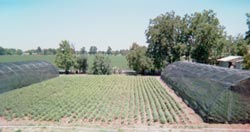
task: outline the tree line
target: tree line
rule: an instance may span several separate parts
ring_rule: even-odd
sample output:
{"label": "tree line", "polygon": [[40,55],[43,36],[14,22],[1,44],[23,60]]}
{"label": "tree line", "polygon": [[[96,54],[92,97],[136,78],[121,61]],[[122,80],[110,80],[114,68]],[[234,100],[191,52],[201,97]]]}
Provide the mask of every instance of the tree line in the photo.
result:
{"label": "tree line", "polygon": [[[64,40],[59,44],[59,48],[57,50],[56,55],[55,62],[58,67],[59,68],[64,69],[66,74],[68,74],[70,69],[74,69],[77,73],[86,73],[88,68],[90,69],[88,72],[88,73],[93,74],[99,74],[97,75],[104,74],[111,74],[113,71],[111,63],[111,61],[108,57],[103,54],[98,54],[97,49],[95,46],[91,46],[90,49],[89,54],[91,55],[95,55],[94,61],[93,62],[93,66],[89,68],[88,65],[88,61],[87,52],[85,52],[85,48],[82,48],[80,52],[80,54],[76,54],[76,52],[73,46],[69,44],[69,41],[65,40]],[[111,47],[108,47],[107,53],[108,55],[112,55],[112,52]]]}
{"label": "tree line", "polygon": [[[0,46],[0,55],[21,55],[25,54],[30,55],[56,55],[57,51],[57,49],[53,48],[42,49],[40,46],[36,49],[32,49],[24,51],[23,51],[20,49],[9,48],[4,48]],[[75,54],[85,54],[94,55],[98,54],[111,55],[120,55],[125,56],[127,55],[129,51],[128,49],[114,50],[109,46],[108,47],[106,51],[102,51],[100,50],[98,51],[96,46],[91,46],[88,52],[85,47],[82,47],[79,51],[74,48],[74,45],[70,45],[74,51]]]}
{"label": "tree line", "polygon": [[219,20],[213,10],[205,10],[202,12],[196,12],[192,14],[187,14],[183,16],[176,15],[174,11],[169,12],[160,15],[155,18],[150,20],[148,28],[145,33],[148,45],[147,47],[134,43],[130,49],[127,59],[130,67],[139,73],[143,73],[146,71],[150,71],[161,70],[165,65],[170,64],[176,61],[183,60],[191,61],[200,63],[211,64],[216,64],[217,59],[230,55],[235,55],[244,56],[244,67],[249,70],[250,66],[250,57],[249,53],[250,37],[250,13],[246,13],[248,29],[246,33],[245,37],[240,34],[235,37],[228,35],[225,31],[225,27],[221,25]]}
{"label": "tree line", "polygon": [[8,48],[4,48],[0,46],[0,55],[22,55],[23,53],[24,52],[20,49]]}

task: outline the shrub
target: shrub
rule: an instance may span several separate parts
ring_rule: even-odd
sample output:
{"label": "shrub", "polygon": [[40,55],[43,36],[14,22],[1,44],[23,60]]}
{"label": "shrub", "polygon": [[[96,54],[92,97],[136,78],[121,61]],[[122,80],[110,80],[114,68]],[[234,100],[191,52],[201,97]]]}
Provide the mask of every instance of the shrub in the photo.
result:
{"label": "shrub", "polygon": [[92,74],[102,75],[104,74],[108,75],[112,73],[112,71],[111,60],[108,58],[100,55],[96,55],[94,60],[92,70]]}
{"label": "shrub", "polygon": [[84,56],[80,55],[82,56],[78,56],[76,62],[77,62],[75,68],[79,70],[80,73],[86,73],[88,67],[87,58],[88,57]]}
{"label": "shrub", "polygon": [[249,53],[245,55],[244,58],[243,64],[244,62],[244,68],[246,69],[250,69],[250,53]]}

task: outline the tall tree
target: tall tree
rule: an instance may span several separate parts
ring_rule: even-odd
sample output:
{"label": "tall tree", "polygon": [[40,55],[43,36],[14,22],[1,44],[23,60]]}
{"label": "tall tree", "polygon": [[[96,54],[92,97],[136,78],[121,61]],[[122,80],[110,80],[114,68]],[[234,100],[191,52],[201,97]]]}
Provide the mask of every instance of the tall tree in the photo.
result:
{"label": "tall tree", "polygon": [[240,35],[240,34],[235,38],[234,45],[236,45],[236,55],[243,56],[247,55],[248,53],[248,48],[247,43],[243,36],[244,35]]}
{"label": "tall tree", "polygon": [[246,33],[246,37],[245,38],[248,42],[249,46],[250,44],[250,13],[247,13],[246,16],[247,16],[247,20],[248,30]]}
{"label": "tall tree", "polygon": [[42,55],[42,50],[40,46],[39,46],[36,51],[36,53],[40,55],[41,53]]}
{"label": "tall tree", "polygon": [[75,67],[80,71],[78,72],[85,73],[86,73],[88,67],[87,58],[86,56],[81,55],[77,57],[76,62],[76,66]]}
{"label": "tall tree", "polygon": [[213,56],[212,55],[213,48],[217,48],[218,47],[217,45],[220,38],[223,38],[224,27],[221,26],[219,21],[217,17],[216,18],[216,13],[215,13],[211,10],[205,10],[201,13],[199,13],[197,12],[191,15],[190,31],[191,35],[194,40],[194,44],[192,48],[192,58],[198,62],[203,63],[209,63],[209,57]]}
{"label": "tall tree", "polygon": [[107,52],[108,55],[112,55],[112,49],[109,45],[108,47]]}
{"label": "tall tree", "polygon": [[9,49],[5,49],[6,56],[7,55],[15,55],[16,53],[16,49],[12,48],[7,48]]}
{"label": "tall tree", "polygon": [[245,69],[250,69],[250,53],[249,53],[244,56],[243,65]]}
{"label": "tall tree", "polygon": [[82,47],[80,51],[80,54],[86,54],[87,52],[85,47]]}
{"label": "tall tree", "polygon": [[89,54],[91,54],[92,55],[97,53],[97,47],[95,46],[91,46],[89,50]]}
{"label": "tall tree", "polygon": [[150,21],[148,28],[146,31],[147,43],[149,43],[148,49],[147,52],[149,56],[153,59],[154,65],[157,69],[161,69],[166,63],[171,63],[175,61],[180,60],[180,56],[183,54],[180,51],[180,47],[184,47],[181,45],[185,45],[187,44],[188,36],[187,38],[188,32],[188,15],[183,18],[177,15],[172,11],[173,12],[168,12],[157,17],[151,20]]}
{"label": "tall tree", "polygon": [[108,75],[112,73],[112,69],[111,60],[107,57],[105,57],[101,55],[96,55],[94,59],[93,65],[92,68],[92,73],[94,74],[101,75],[106,74]]}
{"label": "tall tree", "polygon": [[75,65],[75,55],[73,54],[73,50],[69,43],[69,41],[65,40],[63,41],[58,45],[60,46],[57,50],[56,58],[55,61],[56,65],[60,68],[63,68],[64,69],[67,74],[70,68],[71,67]]}
{"label": "tall tree", "polygon": [[22,55],[23,53],[24,52],[20,49],[17,49],[16,51],[16,55]]}
{"label": "tall tree", "polygon": [[153,68],[153,63],[151,59],[147,56],[146,55],[147,48],[145,46],[141,46],[136,43],[133,43],[132,47],[131,47],[129,52],[127,56],[126,57],[126,58],[128,62],[129,67],[136,71],[137,73],[141,74],[145,74],[145,71],[148,70],[152,70]]}
{"label": "tall tree", "polygon": [[0,47],[0,55],[5,55],[5,49],[2,47]]}

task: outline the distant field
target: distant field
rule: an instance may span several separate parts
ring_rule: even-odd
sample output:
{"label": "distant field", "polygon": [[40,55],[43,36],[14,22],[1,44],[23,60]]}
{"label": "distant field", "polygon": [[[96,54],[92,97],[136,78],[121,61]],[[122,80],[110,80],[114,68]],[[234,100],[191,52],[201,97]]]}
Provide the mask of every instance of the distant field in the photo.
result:
{"label": "distant field", "polygon": [[103,76],[87,75],[89,76],[63,76],[40,83],[5,93],[0,94],[0,118],[3,117],[8,120],[19,119],[17,120],[30,119],[34,121],[42,121],[65,122],[72,123],[82,121],[92,123],[107,123],[128,124],[126,125],[137,123],[148,125],[149,124],[177,124],[190,123],[190,119],[185,113],[182,107],[174,100],[163,86],[153,77],[127,76],[123,75]]}
{"label": "distant field", "polygon": [[[14,56],[3,55],[5,56],[0,56],[0,62],[10,62],[23,61],[40,60],[44,60],[49,62],[55,65],[54,59],[55,61],[55,56],[53,55],[26,55],[20,56],[12,55]],[[122,69],[129,69],[128,64],[127,66],[127,61],[125,56],[110,56],[108,57],[112,60],[111,61],[113,68],[114,66],[118,67]],[[91,67],[94,59],[94,56],[88,56],[88,61],[89,67]]]}

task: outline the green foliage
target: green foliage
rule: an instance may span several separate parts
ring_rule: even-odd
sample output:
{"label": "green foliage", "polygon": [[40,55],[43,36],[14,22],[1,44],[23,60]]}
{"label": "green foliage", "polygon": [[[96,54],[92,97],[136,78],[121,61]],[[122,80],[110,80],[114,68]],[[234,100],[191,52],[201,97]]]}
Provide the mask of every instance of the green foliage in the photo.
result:
{"label": "green foliage", "polygon": [[55,60],[56,65],[60,68],[63,68],[66,72],[67,73],[70,68],[71,67],[75,65],[75,54],[74,56],[73,51],[68,41],[66,40],[62,41],[59,45],[60,46],[57,50],[57,52]]}
{"label": "green foliage", "polygon": [[188,38],[187,37],[188,32],[187,25],[188,25],[186,16],[183,18],[177,15],[176,16],[174,11],[163,14],[151,20],[148,28],[146,32],[147,42],[149,43],[148,50],[148,55],[152,58],[153,58],[154,65],[157,69],[161,69],[167,63],[171,63],[175,61],[180,60],[180,56],[182,56],[183,51],[178,50],[183,46],[180,46],[186,43]]}
{"label": "green foliage", "polygon": [[128,63],[129,67],[136,71],[138,73],[144,74],[145,70],[149,70],[153,69],[153,63],[150,58],[146,56],[146,54],[147,48],[144,46],[139,46],[138,44],[134,43],[133,44],[126,58],[127,58]]}
{"label": "green foliage", "polygon": [[112,69],[111,60],[108,58],[101,55],[96,55],[94,60],[93,65],[91,71],[92,69],[92,74],[94,74],[101,75],[106,74],[108,75],[112,73]]}
{"label": "green foliage", "polygon": [[220,24],[218,18],[216,17],[216,13],[215,13],[211,10],[205,10],[201,13],[199,13],[197,12],[191,15],[191,19],[190,28],[191,34],[194,40],[192,53],[191,57],[198,62],[203,63],[207,63],[209,62],[209,58],[212,54],[213,48],[217,48],[218,41],[219,39],[224,37],[223,34],[223,28]]}
{"label": "green foliage", "polygon": [[236,46],[236,55],[243,56],[247,54],[248,52],[248,48],[246,40],[245,41],[242,35],[238,35],[240,36],[237,36],[235,42],[234,43]]}
{"label": "green foliage", "polygon": [[0,55],[5,55],[5,49],[2,47],[0,47]]}
{"label": "green foliage", "polygon": [[89,54],[92,55],[97,53],[97,47],[95,46],[91,46],[89,50]]}
{"label": "green foliage", "polygon": [[226,50],[227,48],[227,52],[228,54],[226,55],[232,55],[245,56],[248,52],[248,47],[247,42],[243,37],[243,36],[239,34],[237,37],[235,37],[229,36],[227,41],[226,39],[226,41],[227,45],[226,43],[225,48]]}
{"label": "green foliage", "polygon": [[155,68],[160,69],[167,64],[180,60],[182,56],[185,56],[185,59],[189,60],[190,57],[197,62],[204,63],[215,63],[217,59],[228,54],[228,50],[226,49],[228,42],[224,33],[224,27],[220,25],[219,21],[215,13],[211,10],[205,10],[202,12],[196,12],[190,15],[187,14],[183,17],[177,15],[172,11],[165,14],[160,15],[150,21],[149,26],[146,32],[147,41],[149,44],[147,52],[149,57],[152,58]]}
{"label": "green foliage", "polygon": [[[55,55],[39,55],[41,56],[33,55],[24,55],[20,56],[14,55],[11,56],[7,55],[0,55],[0,62],[10,62],[25,61],[40,60],[44,60],[49,62],[56,66],[55,61]],[[120,69],[129,69],[126,58],[125,56],[116,56],[112,55],[107,57],[111,60],[112,67],[116,67]],[[95,56],[90,55],[86,55],[86,56],[88,59],[88,67],[92,67]]]}
{"label": "green foliage", "polygon": [[243,62],[244,66],[244,69],[250,69],[250,53],[249,53],[245,55],[244,58]]}
{"label": "green foliage", "polygon": [[112,123],[124,123],[133,124],[137,122],[144,124],[153,124],[154,121],[158,123],[177,123],[181,121],[180,119],[184,118],[184,123],[188,120],[184,112],[180,111],[183,109],[177,107],[178,103],[170,96],[165,88],[157,81],[155,77],[125,76],[118,75],[102,76],[89,75],[84,77],[76,76],[63,76],[46,81],[38,84],[34,84],[24,88],[0,94],[0,100],[8,100],[8,104],[6,101],[0,101],[0,115],[10,120],[17,119],[22,120],[28,116],[30,119],[40,121],[51,121],[60,122],[62,118],[68,118],[70,122],[76,122],[83,119],[86,121],[99,121],[105,124]]}
{"label": "green foliage", "polygon": [[50,48],[46,49],[43,49],[43,55],[56,55],[56,49]]}
{"label": "green foliage", "polygon": [[86,47],[82,47],[80,51],[80,55],[81,53],[82,55],[87,53],[86,49],[84,48]]}
{"label": "green foliage", "polygon": [[17,130],[13,131],[15,132],[23,132],[19,129]]}
{"label": "green foliage", "polygon": [[20,49],[17,49],[16,51],[16,55],[22,55],[23,53],[24,52]]}
{"label": "green foliage", "polygon": [[36,53],[40,55],[41,53],[42,55],[42,51],[41,47],[38,47],[36,51]]}
{"label": "green foliage", "polygon": [[76,60],[76,64],[75,68],[76,68],[80,71],[78,72],[86,73],[88,66],[87,60],[88,60],[87,56],[86,56],[80,55],[82,56],[78,56]]}
{"label": "green foliage", "polygon": [[8,48],[4,48],[0,46],[0,55],[20,55],[24,52],[22,50],[18,49],[9,48],[8,50]]}
{"label": "green foliage", "polygon": [[108,55],[112,55],[112,49],[109,45],[108,47],[107,52]]}
{"label": "green foliage", "polygon": [[247,13],[246,15],[247,19],[248,31],[246,33],[245,39],[246,39],[249,45],[250,45],[250,13]]}

